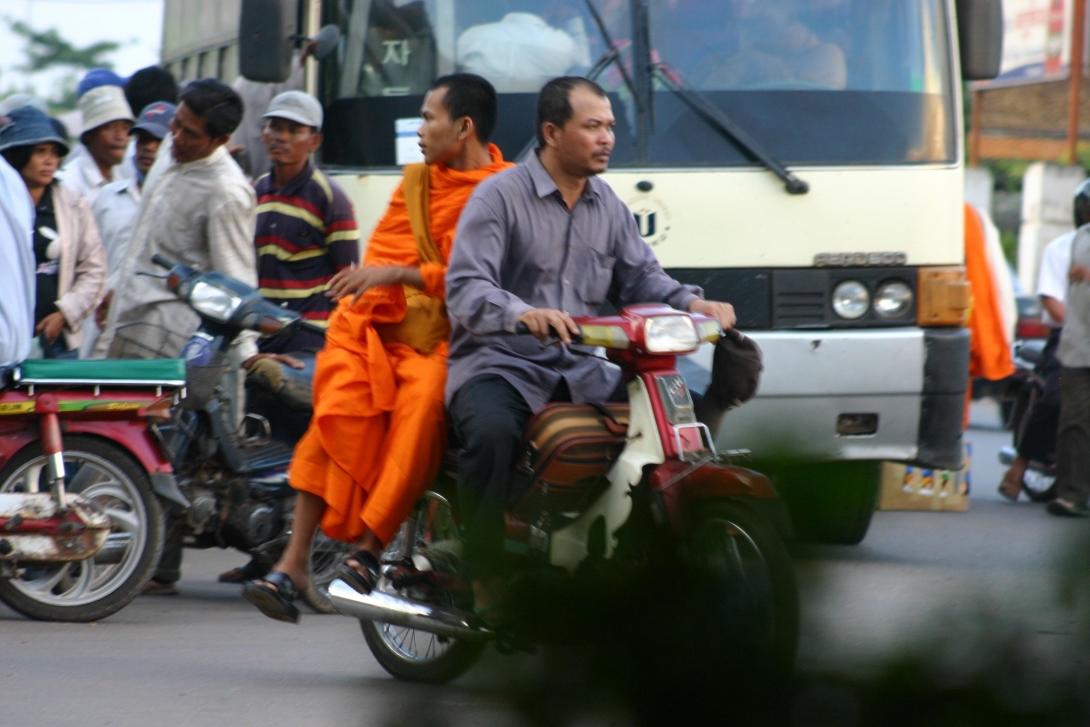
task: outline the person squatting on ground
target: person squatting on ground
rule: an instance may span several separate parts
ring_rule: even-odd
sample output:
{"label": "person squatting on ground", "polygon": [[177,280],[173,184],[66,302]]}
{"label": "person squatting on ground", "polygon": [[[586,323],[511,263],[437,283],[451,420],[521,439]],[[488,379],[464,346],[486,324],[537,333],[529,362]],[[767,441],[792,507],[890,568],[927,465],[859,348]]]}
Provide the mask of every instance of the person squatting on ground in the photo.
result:
{"label": "person squatting on ground", "polygon": [[[295,90],[278,94],[264,111],[261,135],[272,168],[256,182],[257,214],[255,241],[260,292],[266,299],[298,313],[308,322],[325,328],[335,303],[326,293],[334,274],[359,262],[359,232],[352,206],[343,190],[309,160],[322,144],[323,111],[319,102],[311,95]],[[315,354],[324,344],[324,336],[301,327],[290,334],[258,339],[259,353],[242,363],[248,375],[247,410],[264,416],[289,442],[299,440],[308,424],[311,402],[298,400],[309,392]],[[271,563],[256,559],[218,575],[219,582],[238,583],[266,574]]]}
{"label": "person squatting on ground", "polygon": [[470,194],[482,180],[510,166],[495,145],[488,143],[496,118],[496,93],[487,80],[471,74],[455,74],[437,79],[424,98],[419,139],[426,164],[407,167],[402,181],[368,243],[363,267],[341,271],[331,283],[329,295],[341,301],[329,324],[325,348],[319,353],[314,383],[315,405],[310,428],[295,450],[288,479],[298,491],[291,542],[269,576],[246,583],[242,595],[270,618],[296,623],[299,611],[293,603],[300,589],[307,587],[310,547],[318,526],[331,538],[355,544],[357,551],[345,559],[337,574],[359,591],[370,591],[377,579],[381,552],[437,471],[445,448],[444,385],[446,379],[449,326],[443,304],[445,275],[458,218]]}
{"label": "person squatting on ground", "polygon": [[[614,143],[614,118],[607,95],[595,82],[577,76],[551,79],[539,93],[537,111],[537,150],[525,164],[480,184],[462,214],[447,278],[448,306],[453,327],[447,395],[452,426],[460,444],[459,497],[466,534],[464,562],[473,583],[476,607],[486,622],[498,615],[498,595],[492,577],[502,572],[502,513],[511,495],[509,483],[526,421],[551,400],[602,401],[623,395],[619,371],[596,357],[574,355],[567,346],[577,329],[570,315],[594,315],[606,300],[617,306],[661,301],[679,309],[709,315],[729,329],[736,320],[730,304],[702,300],[701,289],[682,284],[667,275],[639,233],[631,211],[598,175],[606,171]],[[552,330],[565,346],[542,345]],[[534,336],[511,336],[522,322]]]}
{"label": "person squatting on ground", "polygon": [[81,343],[85,323],[100,301],[106,278],[106,258],[88,201],[56,178],[57,169],[68,148],[67,141],[59,135],[53,123],[43,112],[30,105],[11,111],[12,122],[0,132],[0,154],[19,172],[34,203],[33,250],[36,267],[36,289],[34,321],[44,358],[75,357]]}
{"label": "person squatting on ground", "polygon": [[1045,465],[1055,462],[1057,433],[1061,402],[1060,375],[1062,367],[1057,356],[1065,314],[1065,305],[1073,241],[1079,229],[1090,222],[1090,179],[1076,187],[1073,204],[1075,229],[1053,239],[1046,247],[1041,259],[1036,291],[1044,309],[1044,319],[1050,330],[1047,341],[1035,370],[1042,383],[1042,389],[1015,434],[1017,455],[1004,475],[998,488],[999,494],[1015,502],[1022,492],[1025,473],[1031,460]]}

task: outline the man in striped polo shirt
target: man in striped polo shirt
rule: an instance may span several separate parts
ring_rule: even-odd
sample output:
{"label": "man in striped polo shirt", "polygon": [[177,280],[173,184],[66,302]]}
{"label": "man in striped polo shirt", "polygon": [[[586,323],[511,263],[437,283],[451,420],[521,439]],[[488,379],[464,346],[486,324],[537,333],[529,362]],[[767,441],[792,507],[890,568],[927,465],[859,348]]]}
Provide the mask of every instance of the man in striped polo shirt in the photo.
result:
{"label": "man in striped polo shirt", "polygon": [[[311,163],[310,157],[321,146],[323,113],[320,103],[313,97],[301,91],[288,91],[275,96],[264,115],[262,138],[272,165],[271,171],[256,181],[257,213],[255,244],[257,249],[260,292],[265,298],[298,312],[309,321],[324,328],[335,304],[326,294],[330,279],[340,270],[359,262],[359,233],[351,204],[343,190]],[[320,350],[323,344],[321,336],[300,329],[289,338],[275,337],[259,343],[261,354],[250,361],[250,365],[260,358],[283,358],[275,355]]]}
{"label": "man in striped polo shirt", "polygon": [[[359,262],[359,233],[350,201],[341,188],[309,161],[322,143],[323,108],[315,98],[301,91],[286,91],[273,98],[263,116],[262,138],[272,169],[256,181],[257,211],[255,241],[260,292],[266,299],[300,313],[308,321],[324,328],[336,303],[325,294],[335,273]],[[289,334],[258,340],[259,352],[242,363],[248,371],[248,410],[266,417],[279,438],[290,441],[301,437],[309,422],[310,383],[316,353],[325,345],[323,336],[307,330],[298,330]],[[255,560],[219,575],[221,582],[238,582],[265,574],[269,564]]]}

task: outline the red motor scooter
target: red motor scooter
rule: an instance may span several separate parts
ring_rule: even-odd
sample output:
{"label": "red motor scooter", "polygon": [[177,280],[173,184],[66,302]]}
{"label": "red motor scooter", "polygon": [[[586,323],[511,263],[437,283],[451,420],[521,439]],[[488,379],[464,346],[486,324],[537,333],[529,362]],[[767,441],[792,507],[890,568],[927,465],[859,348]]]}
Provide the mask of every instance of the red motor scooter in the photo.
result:
{"label": "red motor scooter", "polygon": [[[715,342],[722,334],[715,320],[657,305],[630,306],[614,317],[578,317],[579,343],[606,349],[609,359],[621,367],[629,388],[627,405],[551,404],[527,424],[524,454],[513,476],[525,478],[511,490],[524,493],[507,512],[506,548],[524,571],[535,569],[576,579],[582,573],[611,574],[656,563],[677,563],[697,578],[677,580],[686,589],[734,602],[738,608],[720,609],[718,603],[707,603],[700,616],[725,613],[739,622],[730,626],[765,655],[779,672],[791,668],[797,650],[798,598],[793,568],[780,536],[787,517],[768,478],[717,454],[707,424],[698,421],[688,387],[676,368],[677,356],[694,352],[702,342]],[[369,648],[381,665],[395,677],[438,683],[459,675],[472,664],[486,641],[506,635],[486,626],[471,613],[471,588],[457,567],[462,538],[451,470],[443,473],[386,550],[382,577],[373,591],[363,595],[338,579],[328,587],[332,602],[341,613],[359,619]],[[730,643],[706,643],[710,650],[730,653]],[[707,637],[729,633],[714,624]]]}
{"label": "red motor scooter", "polygon": [[171,408],[183,397],[186,378],[184,360],[32,360],[17,366],[0,395],[0,599],[15,610],[36,620],[93,621],[111,615],[133,600],[153,573],[163,546],[164,528],[159,498],[184,502],[175,484],[169,458],[154,426],[157,421],[169,419]]}

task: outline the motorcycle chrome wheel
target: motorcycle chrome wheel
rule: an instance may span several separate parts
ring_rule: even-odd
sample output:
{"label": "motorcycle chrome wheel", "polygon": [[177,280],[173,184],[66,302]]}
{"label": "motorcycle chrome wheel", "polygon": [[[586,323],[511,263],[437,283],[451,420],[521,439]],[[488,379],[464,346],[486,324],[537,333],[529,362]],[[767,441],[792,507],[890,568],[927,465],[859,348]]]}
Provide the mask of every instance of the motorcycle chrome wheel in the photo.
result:
{"label": "motorcycle chrome wheel", "polygon": [[[153,573],[162,551],[164,532],[162,511],[145,473],[120,447],[89,437],[72,436],[65,439],[64,459],[67,491],[93,501],[110,517],[111,529],[106,543],[96,555],[84,560],[64,563],[17,563],[15,577],[0,579],[0,599],[24,615],[41,620],[86,622],[102,619],[118,611],[135,597]],[[36,442],[23,449],[0,473],[0,493],[47,491],[46,462],[40,443]]]}
{"label": "motorcycle chrome wheel", "polygon": [[330,583],[337,577],[336,572],[340,563],[352,550],[348,544],[329,538],[319,529],[311,546],[310,561],[311,587],[304,590],[301,595],[306,603],[317,613],[333,614],[337,612],[330,599],[328,589]]}
{"label": "motorcycle chrome wheel", "polygon": [[[483,642],[463,641],[408,627],[379,622],[361,620],[360,625],[365,639],[377,661],[390,674],[400,679],[429,683],[445,683],[465,672],[476,660],[483,648]],[[388,546],[383,556],[383,563],[416,563],[418,567],[427,563],[444,561],[444,568],[452,567],[460,551],[460,537],[449,500],[437,493],[428,492]],[[385,575],[377,584],[378,589],[448,607],[466,607],[465,603],[457,603],[453,593],[434,586],[427,588],[414,587],[398,591]]]}

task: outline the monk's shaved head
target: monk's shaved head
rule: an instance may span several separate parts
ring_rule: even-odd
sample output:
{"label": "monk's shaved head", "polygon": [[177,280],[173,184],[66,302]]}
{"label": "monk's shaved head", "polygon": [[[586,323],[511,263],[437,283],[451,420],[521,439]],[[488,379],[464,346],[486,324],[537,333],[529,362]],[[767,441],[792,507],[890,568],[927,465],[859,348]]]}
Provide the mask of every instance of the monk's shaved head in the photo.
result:
{"label": "monk's shaved head", "polygon": [[497,94],[492,84],[482,77],[475,74],[465,73],[456,73],[439,77],[431,86],[429,90],[444,88],[443,104],[453,120],[469,117],[473,122],[478,140],[482,143],[487,143],[490,139],[495,126],[497,114]]}

